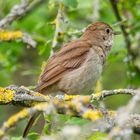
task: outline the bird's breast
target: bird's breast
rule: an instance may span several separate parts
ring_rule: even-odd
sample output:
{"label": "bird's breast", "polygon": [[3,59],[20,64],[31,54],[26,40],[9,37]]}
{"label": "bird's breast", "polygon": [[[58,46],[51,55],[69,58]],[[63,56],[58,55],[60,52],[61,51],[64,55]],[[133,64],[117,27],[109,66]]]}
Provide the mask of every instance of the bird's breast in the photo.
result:
{"label": "bird's breast", "polygon": [[102,71],[102,63],[99,55],[91,48],[84,63],[77,69],[74,70],[65,75],[60,81],[59,84],[59,88],[69,94],[86,94],[91,93]]}

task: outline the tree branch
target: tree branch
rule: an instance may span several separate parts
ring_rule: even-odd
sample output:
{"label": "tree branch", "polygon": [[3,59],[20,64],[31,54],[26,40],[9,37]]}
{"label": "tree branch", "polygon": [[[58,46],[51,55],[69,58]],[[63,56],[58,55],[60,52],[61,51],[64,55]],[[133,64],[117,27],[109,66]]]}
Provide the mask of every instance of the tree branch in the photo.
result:
{"label": "tree branch", "polygon": [[16,5],[12,8],[10,12],[6,17],[1,20],[0,21],[0,28],[5,28],[9,25],[14,21],[20,17],[24,15],[25,15],[26,12],[30,3],[30,0],[21,0],[21,3],[17,5]]}
{"label": "tree branch", "polygon": [[62,31],[61,24],[63,19],[64,11],[64,6],[61,1],[60,3],[59,1],[59,6],[56,18],[54,22],[55,24],[55,31],[54,36],[52,42],[52,47],[51,54],[52,56],[55,50],[56,45],[57,47],[58,40],[58,36],[62,35],[63,34]]}
{"label": "tree branch", "polygon": [[0,30],[0,41],[9,41],[18,39],[22,39],[24,43],[28,44],[29,48],[31,45],[34,49],[35,48],[37,44],[32,38],[29,34],[21,32],[22,31],[10,31]]}
{"label": "tree branch", "polygon": [[[66,114],[72,116],[73,116],[84,118],[93,121],[103,121],[103,123],[109,123],[111,129],[114,125],[114,121],[115,121],[117,116],[116,112],[112,111],[104,110],[89,108],[86,106],[89,102],[89,98],[87,97],[79,97],[69,101],[65,101],[55,98],[50,98],[52,99],[48,102],[44,103],[40,103],[30,108],[28,108],[24,109],[11,117],[5,122],[3,124],[1,128],[0,129],[0,137],[3,137],[6,131],[19,122],[27,117],[31,116],[37,112],[44,112],[47,114],[57,113]],[[125,127],[133,127],[139,129],[140,123],[140,115],[134,115],[130,114],[132,115],[127,117],[129,117],[129,121],[128,119],[126,125],[123,126]],[[108,128],[105,128],[105,130],[106,132]]]}
{"label": "tree branch", "polygon": [[[0,137],[2,137],[6,131],[18,122],[23,119],[32,115],[37,112],[46,112],[49,114],[53,113],[51,112],[56,112],[73,116],[76,116],[91,120],[92,121],[100,120],[101,119],[105,119],[108,123],[111,122],[111,125],[113,127],[117,117],[119,114],[119,112],[111,111],[104,109],[96,108],[89,106],[88,106],[92,100],[101,100],[108,96],[119,94],[129,94],[134,96],[132,99],[132,104],[131,102],[132,108],[129,104],[129,108],[132,110],[135,107],[137,96],[139,96],[137,90],[129,89],[124,89],[108,90],[104,90],[100,92],[95,94],[82,96],[83,95],[58,95],[54,97],[46,96],[48,95],[43,95],[37,92],[35,92],[26,88],[22,86],[20,87],[12,85],[6,88],[0,88],[0,105],[9,104],[25,106],[30,108],[23,109],[23,110],[9,118],[2,126],[0,129]],[[140,122],[140,117],[138,114],[133,117],[129,117],[130,113],[129,113],[127,117],[129,119],[126,119],[124,125],[127,124],[132,127],[132,125],[135,129],[139,130]],[[112,120],[113,118],[113,122],[110,121]],[[125,123],[128,122],[130,123]]]}
{"label": "tree branch", "polygon": [[[127,50],[129,55],[132,57],[131,60],[138,75],[140,76],[140,70],[138,66],[134,64],[134,60],[136,59],[136,56],[134,52],[132,51],[131,46],[132,46],[128,32],[126,30],[125,26],[122,24],[120,24],[120,26],[121,30],[122,30],[126,45]],[[118,20],[118,22],[122,21],[122,19],[118,9],[117,3],[119,3],[115,0],[110,0],[111,5],[117,20]]]}
{"label": "tree branch", "polygon": [[[32,106],[34,103],[45,102],[49,101],[51,97],[47,95],[44,95],[40,93],[30,90],[27,88],[23,86],[19,87],[14,85],[11,85],[6,88],[4,88],[0,87],[0,103],[1,105],[8,104],[14,104],[12,105],[18,104],[22,106]],[[93,100],[100,100],[104,99],[104,98],[112,95],[121,94],[125,94],[136,95],[137,91],[138,90],[128,89],[117,89],[113,90],[104,90],[98,93],[95,93],[91,95],[84,95],[86,96],[78,95],[66,95],[68,94],[62,95],[58,95],[54,97],[60,100],[68,101],[73,99],[77,99],[78,98],[83,97],[89,100],[87,101],[90,102]]]}
{"label": "tree branch", "polygon": [[[134,112],[134,111],[137,106],[137,105],[140,101],[140,90],[137,90],[137,92],[135,96],[133,96],[133,97],[126,106],[123,107],[119,109],[118,114],[115,121],[115,125],[113,129],[110,132],[108,136],[108,139],[111,139],[116,136],[120,136],[124,137],[121,134],[125,131],[129,129],[131,129],[131,128],[128,123],[128,122],[135,123],[137,124],[137,128],[138,127],[140,126],[139,124],[136,123],[139,122],[140,119],[139,118],[132,121],[129,120],[131,120],[130,118],[130,114]],[[128,124],[127,126],[129,127],[126,127],[126,125],[127,123]],[[139,131],[136,132],[140,132],[140,128]]]}
{"label": "tree branch", "polygon": [[14,21],[23,16],[28,10],[30,4],[30,0],[21,0],[21,3],[17,5],[14,6],[11,10],[9,14],[1,20],[0,21],[0,40],[5,41],[9,40],[18,39],[18,38],[22,39],[24,43],[28,44],[28,46],[30,46],[35,47],[37,43],[34,41],[30,35],[26,33],[22,33],[21,31],[9,32],[2,30],[5,28],[9,25]]}

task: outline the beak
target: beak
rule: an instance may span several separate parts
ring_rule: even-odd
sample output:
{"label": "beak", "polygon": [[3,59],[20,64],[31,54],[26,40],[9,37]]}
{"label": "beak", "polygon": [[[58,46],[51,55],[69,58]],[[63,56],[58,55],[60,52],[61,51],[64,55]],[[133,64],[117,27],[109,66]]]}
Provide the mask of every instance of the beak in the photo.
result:
{"label": "beak", "polygon": [[116,35],[120,35],[122,33],[119,31],[114,31],[113,34]]}

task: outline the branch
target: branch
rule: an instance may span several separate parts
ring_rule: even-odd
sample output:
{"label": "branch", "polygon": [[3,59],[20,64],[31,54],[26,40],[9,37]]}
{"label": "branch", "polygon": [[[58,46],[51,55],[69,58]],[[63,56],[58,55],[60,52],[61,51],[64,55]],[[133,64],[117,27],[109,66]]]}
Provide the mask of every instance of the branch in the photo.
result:
{"label": "branch", "polygon": [[28,44],[29,48],[30,46],[34,48],[35,48],[37,44],[32,38],[29,34],[21,32],[22,31],[10,31],[0,30],[0,41],[9,41],[18,39],[22,39],[24,43]]}
{"label": "branch", "polygon": [[[2,126],[0,129],[0,137],[2,137],[6,131],[18,122],[23,119],[32,115],[37,112],[47,112],[48,114],[52,114],[52,112],[56,112],[73,116],[76,116],[91,120],[92,121],[101,120],[99,119],[108,118],[106,119],[108,123],[113,119],[114,122],[119,114],[119,111],[118,113],[114,111],[109,111],[105,109],[96,108],[88,106],[92,100],[99,100],[103,99],[108,96],[119,94],[125,94],[135,95],[132,99],[132,104],[136,103],[137,96],[140,96],[137,94],[137,90],[129,89],[124,89],[108,90],[104,90],[98,93],[90,95],[83,96],[81,95],[58,95],[54,97],[46,96],[48,95],[43,95],[37,92],[30,90],[27,88],[22,86],[20,87],[14,86],[12,85],[6,88],[0,88],[0,104],[10,104],[30,107],[32,108],[27,108],[14,115],[7,120]],[[140,120],[140,117],[135,115],[135,119],[134,121],[134,117],[128,117],[131,114],[128,114],[126,121],[125,120],[124,127],[127,121],[128,123],[129,121],[130,126],[128,127],[133,126],[139,130],[140,122],[135,120]],[[115,125],[112,121],[111,126]],[[129,106],[129,108],[133,109],[133,108]],[[134,122],[135,123],[130,123],[130,122]],[[135,106],[134,104],[133,107]]]}
{"label": "branch", "polygon": [[47,96],[45,96],[37,92],[32,91],[24,87],[23,86],[19,87],[12,85],[6,88],[4,88],[0,87],[0,104],[2,105],[9,104],[18,105],[16,104],[23,106],[31,106],[36,103],[39,102],[43,102],[48,101],[49,97]]}
{"label": "branch", "polygon": [[16,5],[12,8],[10,12],[6,17],[1,20],[0,21],[0,28],[5,28],[9,25],[14,21],[24,15],[25,15],[26,12],[30,3],[30,0],[21,0],[21,3],[17,5]]}
{"label": "branch", "polygon": [[105,98],[106,97],[114,95],[123,94],[134,95],[132,96],[136,95],[137,91],[132,89],[116,89],[112,90],[104,90],[98,93],[90,95],[92,96],[92,100],[101,100]]}
{"label": "branch", "polygon": [[[135,52],[134,54],[131,48],[132,45],[130,39],[128,32],[126,30],[125,26],[122,24],[120,24],[120,26],[121,30],[122,30],[126,45],[127,50],[129,54],[132,58],[131,57],[132,61],[132,62],[136,71],[140,77],[140,70],[138,66],[134,64],[134,61],[136,58]],[[117,22],[121,22],[122,20],[121,16],[119,12],[117,4],[118,2],[115,0],[110,0],[111,5],[117,20],[119,21]]]}
{"label": "branch", "polygon": [[[6,88],[4,88],[0,87],[0,103],[1,105],[8,104],[14,104],[12,105],[18,104],[22,106],[31,106],[36,103],[42,102],[46,102],[50,100],[50,96],[46,95],[44,95],[40,93],[30,90],[27,88],[23,86],[19,87],[14,85],[11,85]],[[82,97],[87,98],[89,103],[93,100],[100,100],[104,99],[104,98],[112,95],[121,94],[126,94],[135,95],[137,92],[137,90],[129,89],[118,89],[114,90],[104,90],[98,93],[94,93],[96,94],[81,96],[83,95],[66,95],[68,94],[62,95],[58,95],[54,97],[60,100],[68,101],[74,99],[76,99]]]}
{"label": "branch", "polygon": [[44,3],[46,0],[34,0],[30,5],[30,1],[32,0],[21,0],[21,3],[17,5],[16,5],[12,8],[10,12],[6,17],[1,20],[0,21],[0,28],[5,28],[13,22],[18,19],[22,17],[24,17],[24,15],[29,13],[33,11],[33,9],[35,9]]}
{"label": "branch", "polygon": [[[87,105],[89,102],[89,98],[81,97],[76,99],[74,99],[70,101],[65,101],[55,98],[46,103],[41,103],[34,106],[33,107],[24,109],[18,113],[9,118],[6,122],[5,121],[0,129],[0,137],[3,137],[6,131],[19,122],[27,117],[31,116],[37,112],[44,112],[47,114],[51,114],[57,112],[57,113],[66,114],[72,116],[74,116],[84,118],[93,121],[98,121],[102,120],[104,123],[108,123],[112,126],[109,127],[113,127],[114,125],[113,121],[115,121],[117,114],[113,111],[107,111],[105,110],[103,111],[99,109],[93,109],[86,107],[86,103]],[[129,119],[126,124],[128,125],[125,127],[133,127],[139,129],[140,123],[140,115],[133,115],[129,116]],[[108,129],[106,128],[105,128],[106,130]]]}
{"label": "branch", "polygon": [[37,44],[32,38],[29,34],[25,33],[23,33],[20,31],[8,32],[1,29],[3,29],[7,27],[9,25],[14,21],[23,16],[29,9],[30,0],[22,0],[20,4],[16,5],[12,8],[10,12],[6,17],[1,20],[0,21],[0,40],[3,41],[7,41],[12,40],[19,39],[19,38],[23,40],[23,42],[27,44],[28,46],[29,48],[30,46],[34,48]]}
{"label": "branch", "polygon": [[24,43],[25,43],[29,46],[27,46],[29,49],[30,46],[34,48],[35,48],[37,44],[28,33],[23,33],[22,39]]}
{"label": "branch", "polygon": [[[120,27],[123,33],[126,44],[127,49],[130,54],[132,53],[133,56],[133,53],[131,51],[131,44],[130,40],[129,35],[125,29],[125,26],[122,24],[120,24]],[[110,0],[110,2],[116,17],[119,22],[123,20],[122,19],[119,13],[118,7],[117,6],[117,2],[114,0]]]}
{"label": "branch", "polygon": [[[130,116],[131,113],[134,112],[134,111],[137,106],[137,105],[140,101],[140,90],[137,90],[137,92],[135,96],[133,96],[133,97],[126,106],[121,108],[120,110],[119,108],[118,114],[116,118],[115,123],[116,124],[114,128],[113,128],[109,134],[108,139],[111,139],[116,136],[121,136],[122,133],[127,130],[131,128],[130,127],[128,124],[129,127],[125,127],[128,122],[134,123],[137,124],[137,129],[140,126],[139,123],[140,118],[136,119],[132,121],[131,122]],[[137,116],[136,114],[135,118]],[[140,128],[139,131],[140,133]]]}
{"label": "branch", "polygon": [[9,41],[22,38],[23,34],[21,31],[15,31],[11,32],[2,30],[0,30],[0,41]]}
{"label": "branch", "polygon": [[59,1],[59,5],[58,12],[56,18],[54,22],[56,27],[53,39],[52,44],[51,56],[54,52],[54,50],[58,42],[58,36],[64,33],[62,33],[61,23],[63,18],[63,13],[64,15],[63,11],[64,13],[64,5],[60,2]]}
{"label": "branch", "polygon": [[[100,111],[96,110],[87,109],[82,105],[85,104],[86,104],[88,100],[87,101],[85,97],[83,98],[78,99],[80,100],[75,100],[66,102],[62,102],[62,100],[58,100],[56,99],[49,101],[51,102],[46,103],[42,103],[38,104],[33,107],[25,109],[21,111],[15,115],[14,115],[8,119],[5,123],[3,123],[2,127],[0,129],[0,137],[2,137],[8,129],[12,127],[14,125],[16,125],[16,123],[25,118],[31,116],[37,112],[44,112],[48,114],[52,114],[52,112],[56,112],[55,111],[67,114],[74,116],[82,116],[84,118],[92,120],[96,120],[100,118],[102,115]],[[78,107],[77,105],[78,103]]]}

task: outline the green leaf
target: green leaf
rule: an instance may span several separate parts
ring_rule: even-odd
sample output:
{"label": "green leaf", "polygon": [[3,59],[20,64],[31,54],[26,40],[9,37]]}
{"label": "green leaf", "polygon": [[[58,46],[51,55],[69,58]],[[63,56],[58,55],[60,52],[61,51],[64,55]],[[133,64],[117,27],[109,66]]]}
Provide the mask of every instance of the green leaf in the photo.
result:
{"label": "green leaf", "polygon": [[59,120],[63,122],[64,122],[68,121],[71,117],[69,115],[59,114],[58,113]]}
{"label": "green leaf", "polygon": [[100,132],[96,132],[90,136],[87,140],[104,140],[106,138],[107,134],[105,133]]}
{"label": "green leaf", "polygon": [[50,129],[50,125],[48,124],[46,124],[44,128],[44,130],[45,134],[49,135],[50,134],[50,130],[48,129]]}
{"label": "green leaf", "polygon": [[34,132],[30,133],[29,132],[28,139],[29,140],[38,140],[39,138],[39,134]]}
{"label": "green leaf", "polygon": [[84,119],[76,117],[71,117],[66,123],[69,125],[83,125],[89,122],[89,120]]}
{"label": "green leaf", "polygon": [[70,6],[74,8],[76,8],[78,4],[77,0],[62,0],[62,2],[64,5],[69,7]]}

